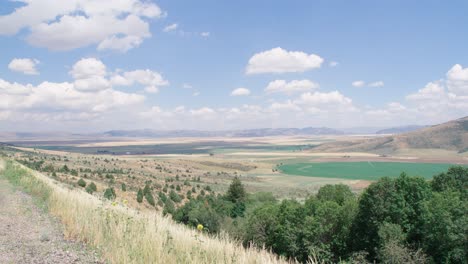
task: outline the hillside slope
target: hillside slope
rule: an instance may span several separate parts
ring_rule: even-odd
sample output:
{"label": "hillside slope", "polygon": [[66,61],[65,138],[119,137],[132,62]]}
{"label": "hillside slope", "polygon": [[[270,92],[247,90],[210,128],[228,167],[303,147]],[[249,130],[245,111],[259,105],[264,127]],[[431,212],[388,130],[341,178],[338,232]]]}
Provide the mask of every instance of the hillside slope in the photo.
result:
{"label": "hillside slope", "polygon": [[420,129],[416,131],[395,135],[363,140],[347,141],[327,143],[314,148],[313,151],[325,151],[342,152],[346,151],[353,152],[369,152],[383,154],[388,154],[403,149],[440,149],[456,151],[460,153],[468,151],[468,116],[441,124]]}

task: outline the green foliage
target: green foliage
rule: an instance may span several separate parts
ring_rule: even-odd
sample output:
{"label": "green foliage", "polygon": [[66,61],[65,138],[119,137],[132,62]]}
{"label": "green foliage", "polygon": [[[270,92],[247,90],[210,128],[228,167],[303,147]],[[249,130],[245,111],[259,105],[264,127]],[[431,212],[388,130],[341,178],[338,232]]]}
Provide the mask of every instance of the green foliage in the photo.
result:
{"label": "green foliage", "polygon": [[425,209],[423,215],[425,221],[423,225],[424,230],[422,233],[424,243],[423,245],[425,250],[432,258],[435,263],[465,263],[468,258],[468,253],[467,249],[468,241],[468,200],[462,198],[461,192],[448,191],[436,193],[423,205]]}
{"label": "green foliage", "polygon": [[150,192],[151,192],[151,190],[149,184],[146,184],[143,190],[143,194],[145,195]]}
{"label": "green foliage", "polygon": [[86,188],[86,182],[81,178],[80,178],[77,183],[79,186],[84,188],[85,186]]}
{"label": "green foliage", "polygon": [[339,184],[333,185],[328,184],[320,188],[317,197],[319,200],[328,201],[333,201],[337,203],[339,205],[343,205],[344,202],[349,200],[354,199],[354,195],[351,190],[349,186],[343,184]]}
{"label": "green foliage", "polygon": [[167,199],[165,203],[164,204],[163,215],[165,215],[169,214],[173,215],[175,211],[175,206],[172,200],[171,199]]}
{"label": "green foliage", "polygon": [[169,195],[171,200],[177,203],[181,202],[182,199],[180,197],[174,190],[171,190]]}
{"label": "green foliage", "polygon": [[126,184],[124,183],[122,183],[121,186],[121,190],[124,192],[128,191],[127,190]]}
{"label": "green foliage", "polygon": [[232,181],[227,192],[226,196],[227,200],[228,200],[234,203],[239,202],[244,202],[246,198],[246,193],[243,185],[241,181],[238,177],[235,177]]}
{"label": "green foliage", "polygon": [[468,167],[457,166],[449,168],[446,173],[442,173],[438,175],[434,176],[433,180],[431,182],[431,186],[433,190],[437,192],[450,191],[455,191],[461,193],[465,199],[468,198]]}
{"label": "green foliage", "polygon": [[354,222],[352,231],[356,236],[352,242],[356,251],[363,250],[368,251],[370,259],[375,259],[376,255],[375,245],[380,244],[378,232],[381,223],[385,222],[399,224],[408,236],[407,242],[412,244],[421,243],[423,220],[422,216],[423,208],[423,202],[431,196],[431,190],[429,185],[423,178],[417,177],[409,177],[403,172],[398,179],[393,179],[385,177],[370,185],[361,196],[359,204],[359,211]]}
{"label": "green foliage", "polygon": [[109,200],[114,200],[116,198],[116,194],[114,188],[110,187],[106,189],[104,193],[104,198],[108,199]]}
{"label": "green foliage", "polygon": [[199,224],[202,224],[205,228],[203,229],[210,233],[216,233],[220,231],[220,224],[222,216],[213,208],[210,204],[203,200],[191,200],[176,211],[174,215],[174,219],[179,222],[183,223],[190,226],[195,227]]}
{"label": "green foliage", "polygon": [[204,225],[209,233],[216,233],[222,230],[229,232],[231,236],[241,240],[246,246],[253,244],[289,258],[293,258],[301,262],[307,262],[312,256],[325,263],[367,263],[371,262],[388,263],[466,263],[467,255],[466,251],[468,227],[468,205],[466,190],[467,168],[456,167],[443,174],[438,175],[431,183],[420,177],[410,177],[403,173],[397,178],[382,178],[372,184],[358,197],[352,193],[349,187],[341,184],[323,186],[315,196],[308,197],[303,204],[293,200],[284,200],[279,203],[271,193],[257,193],[247,195],[238,177],[234,179],[226,194],[216,196],[209,194],[190,199],[194,189],[186,193],[189,201],[175,210],[172,199],[167,199],[164,208],[164,214],[172,214],[176,221],[194,227],[200,224]]}
{"label": "green foliage", "polygon": [[244,216],[246,196],[247,197],[245,189],[241,181],[238,177],[235,177],[232,181],[230,185],[226,194],[226,199],[234,204],[233,211],[232,209],[231,216],[235,218],[235,217]]}
{"label": "green foliage", "polygon": [[167,199],[167,197],[163,192],[159,192],[158,195],[160,199],[163,203],[165,203]]}
{"label": "green foliage", "polygon": [[144,193],[143,195],[143,191],[140,187],[137,193],[137,201],[138,203],[142,203],[143,201]]}
{"label": "green foliage", "polygon": [[88,185],[85,190],[90,194],[91,194],[97,191],[97,188],[94,182],[92,182],[89,184]]}
{"label": "green foliage", "polygon": [[152,191],[147,191],[149,192],[146,192],[144,196],[145,196],[145,198],[150,205],[155,206],[156,204],[153,196],[151,192]]}

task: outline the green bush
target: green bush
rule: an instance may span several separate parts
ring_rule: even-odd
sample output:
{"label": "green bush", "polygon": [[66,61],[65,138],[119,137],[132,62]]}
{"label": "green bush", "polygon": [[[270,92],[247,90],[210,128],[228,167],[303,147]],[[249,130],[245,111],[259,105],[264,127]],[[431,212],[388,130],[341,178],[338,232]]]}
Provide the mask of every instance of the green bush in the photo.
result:
{"label": "green bush", "polygon": [[154,198],[151,192],[152,191],[147,191],[149,192],[145,193],[145,197],[147,201],[150,205],[154,206],[156,205],[155,202]]}
{"label": "green bush", "polygon": [[81,178],[80,178],[77,183],[80,187],[86,187],[86,182]]}
{"label": "green bush", "polygon": [[143,192],[141,188],[140,187],[137,193],[137,201],[138,203],[142,203],[143,202],[143,198],[144,196]]}
{"label": "green bush", "polygon": [[114,188],[110,187],[106,189],[104,193],[104,198],[108,199],[109,200],[114,200],[116,198],[116,194]]}
{"label": "green bush", "polygon": [[172,200],[171,199],[167,199],[165,203],[163,211],[163,215],[165,215],[169,214],[173,215],[175,211],[175,206]]}
{"label": "green bush", "polygon": [[86,193],[87,191],[90,195],[91,194],[97,191],[97,188],[95,184],[93,183],[95,182],[91,182],[86,188]]}
{"label": "green bush", "polygon": [[123,183],[121,185],[121,190],[124,192],[128,191],[127,190],[126,185],[127,184]]}
{"label": "green bush", "polygon": [[177,203],[181,202],[182,199],[180,197],[174,190],[171,190],[170,195],[170,199],[175,202]]}

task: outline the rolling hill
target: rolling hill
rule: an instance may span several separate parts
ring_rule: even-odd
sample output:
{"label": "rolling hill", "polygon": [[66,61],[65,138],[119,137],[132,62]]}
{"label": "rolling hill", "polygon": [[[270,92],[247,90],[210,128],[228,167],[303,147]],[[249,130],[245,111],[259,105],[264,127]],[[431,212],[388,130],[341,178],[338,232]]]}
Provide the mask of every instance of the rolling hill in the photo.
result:
{"label": "rolling hill", "polygon": [[410,125],[408,126],[404,126],[388,128],[376,131],[375,133],[378,134],[398,134],[416,131],[417,130],[427,127],[428,126]]}
{"label": "rolling hill", "polygon": [[427,127],[411,132],[401,134],[362,140],[362,139],[351,141],[341,141],[323,144],[313,149],[313,151],[354,152],[369,152],[381,154],[389,154],[402,149],[441,149],[455,151],[463,153],[468,151],[468,116],[462,118],[437,125]]}

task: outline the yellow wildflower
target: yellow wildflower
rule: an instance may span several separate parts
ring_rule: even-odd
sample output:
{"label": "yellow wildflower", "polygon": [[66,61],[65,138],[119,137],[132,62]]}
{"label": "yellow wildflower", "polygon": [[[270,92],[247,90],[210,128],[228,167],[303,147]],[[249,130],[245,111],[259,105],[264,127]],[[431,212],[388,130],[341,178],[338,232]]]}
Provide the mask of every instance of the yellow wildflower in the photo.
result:
{"label": "yellow wildflower", "polygon": [[197,230],[202,231],[204,227],[202,224],[198,224],[197,226]]}

